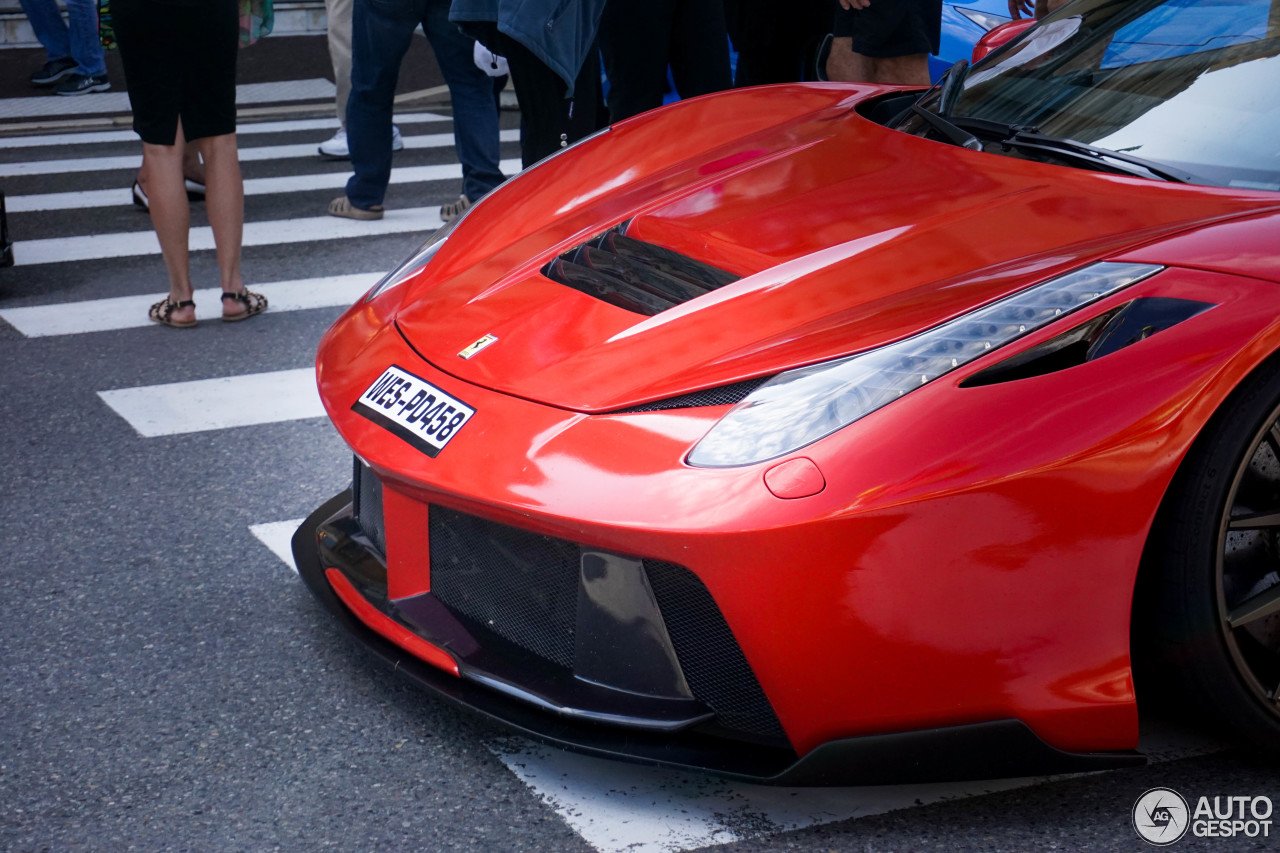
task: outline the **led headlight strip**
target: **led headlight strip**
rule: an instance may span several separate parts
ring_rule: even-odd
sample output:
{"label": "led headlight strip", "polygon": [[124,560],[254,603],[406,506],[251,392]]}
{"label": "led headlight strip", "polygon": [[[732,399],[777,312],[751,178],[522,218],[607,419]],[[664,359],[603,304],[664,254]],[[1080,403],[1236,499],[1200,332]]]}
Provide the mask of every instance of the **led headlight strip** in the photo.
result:
{"label": "led headlight strip", "polygon": [[727,413],[692,450],[687,461],[698,467],[723,467],[748,465],[782,456],[839,430],[917,388],[1059,318],[1158,272],[1163,267],[1144,264],[1100,262],[1042,283],[922,333],[875,350],[782,373],[765,383]]}

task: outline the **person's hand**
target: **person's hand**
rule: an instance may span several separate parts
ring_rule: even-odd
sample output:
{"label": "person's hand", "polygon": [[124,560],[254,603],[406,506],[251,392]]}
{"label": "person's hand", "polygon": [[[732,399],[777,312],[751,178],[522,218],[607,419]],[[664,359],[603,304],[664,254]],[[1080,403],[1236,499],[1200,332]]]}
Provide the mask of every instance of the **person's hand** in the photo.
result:
{"label": "person's hand", "polygon": [[1035,5],[1035,0],[1008,0],[1008,9],[1011,17],[1016,20],[1024,16],[1029,17],[1033,16]]}
{"label": "person's hand", "polygon": [[[839,0],[841,7],[845,10],[861,10],[867,8],[870,4],[870,0]],[[1024,0],[1024,2],[1032,2],[1032,0]],[[1015,0],[1010,0],[1011,4]]]}

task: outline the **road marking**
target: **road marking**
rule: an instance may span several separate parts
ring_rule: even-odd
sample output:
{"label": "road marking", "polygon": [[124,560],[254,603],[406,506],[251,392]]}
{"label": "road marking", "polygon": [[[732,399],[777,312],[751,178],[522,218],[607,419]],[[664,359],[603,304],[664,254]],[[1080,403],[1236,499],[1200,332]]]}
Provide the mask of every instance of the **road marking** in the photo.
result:
{"label": "road marking", "polygon": [[307,368],[138,387],[98,392],[101,399],[144,437],[156,437],[321,417],[326,415],[316,387],[314,368]]}
{"label": "road marking", "polygon": [[[13,177],[115,170],[136,170],[141,164],[141,151],[130,155],[42,160],[0,164],[0,177]],[[244,148],[238,151],[239,162],[246,162],[317,157],[317,142]],[[453,132],[403,137],[405,148],[412,150],[451,147],[454,143]],[[500,142],[519,141],[519,129],[500,130]]]}
{"label": "road marking", "polygon": [[305,520],[300,518],[291,520],[253,525],[249,528],[253,535],[258,539],[297,574],[298,570],[294,561],[291,546],[292,535]]}
{"label": "road marking", "polygon": [[[242,246],[277,245],[412,232],[430,232],[442,227],[438,207],[421,207],[387,211],[382,220],[359,221],[329,216],[245,223]],[[160,247],[154,230],[23,241],[14,244],[15,265],[20,266],[160,254]],[[189,249],[195,251],[214,249],[213,233],[209,226],[190,228]]]}
{"label": "road marking", "polygon": [[627,764],[571,753],[515,737],[490,743],[490,749],[586,842],[602,853],[671,853],[731,842],[942,801],[1008,790],[1039,783],[1045,778],[853,788],[786,788],[738,783],[703,774]]}
{"label": "road marking", "polygon": [[[9,214],[47,210],[64,210],[124,206],[132,206],[131,188],[122,187],[103,190],[38,194],[10,197],[6,199],[6,207]],[[244,180],[245,196],[269,195],[325,189],[343,189],[350,176],[349,172],[343,171]],[[393,168],[390,179],[391,184],[421,183],[460,179],[462,175],[461,164],[442,164],[442,165]],[[509,175],[520,171],[521,162],[518,158],[500,161],[500,170]]]}
{"label": "road marking", "polygon": [[[59,145],[72,145],[126,142],[139,142],[139,137],[134,130],[111,130],[105,131],[36,135],[0,138],[0,149],[35,148],[46,148]],[[335,117],[329,118],[258,122],[239,122],[236,128],[237,137],[242,137],[247,135],[317,130],[336,130],[340,125]],[[394,123],[401,126],[424,123],[451,121],[450,116],[432,113],[406,113],[394,115]]]}
{"label": "road marking", "polygon": [[[579,835],[600,853],[671,853],[936,803],[1059,781],[1070,776],[1036,777],[955,783],[834,788],[789,788],[736,783],[705,774],[629,764],[572,753],[513,736],[488,743],[489,748]],[[1225,748],[1221,743],[1165,723],[1145,723],[1139,748],[1155,763],[1208,754]]]}
{"label": "road marking", "polygon": [[[0,309],[0,317],[28,338],[87,333],[140,327],[152,324],[146,310],[164,294],[150,294],[5,309]],[[360,273],[316,278],[252,284],[252,288],[268,297],[271,311],[287,311],[351,305],[374,285],[383,273]],[[196,290],[193,297],[198,307],[198,318],[215,319],[221,314],[220,288]]]}
{"label": "road marking", "polygon": [[[43,97],[9,98],[0,103],[0,116],[7,119],[16,118],[45,117],[110,113],[126,114],[130,112],[130,103],[126,92],[105,92],[72,97]],[[236,85],[236,101],[238,106],[253,104],[325,99],[333,100],[335,92],[334,84],[322,78],[313,79]]]}

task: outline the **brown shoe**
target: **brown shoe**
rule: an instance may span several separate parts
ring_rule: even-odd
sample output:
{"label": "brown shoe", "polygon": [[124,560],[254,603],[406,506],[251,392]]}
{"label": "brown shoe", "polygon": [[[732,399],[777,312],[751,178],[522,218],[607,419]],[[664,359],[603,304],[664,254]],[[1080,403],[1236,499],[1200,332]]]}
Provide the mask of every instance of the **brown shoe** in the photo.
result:
{"label": "brown shoe", "polygon": [[440,216],[442,221],[447,223],[463,215],[472,205],[471,200],[464,194],[459,196],[457,201],[443,205],[440,210]]}
{"label": "brown shoe", "polygon": [[358,220],[377,220],[383,218],[385,212],[381,206],[365,209],[353,206],[345,195],[333,199],[329,204],[327,212],[333,216]]}

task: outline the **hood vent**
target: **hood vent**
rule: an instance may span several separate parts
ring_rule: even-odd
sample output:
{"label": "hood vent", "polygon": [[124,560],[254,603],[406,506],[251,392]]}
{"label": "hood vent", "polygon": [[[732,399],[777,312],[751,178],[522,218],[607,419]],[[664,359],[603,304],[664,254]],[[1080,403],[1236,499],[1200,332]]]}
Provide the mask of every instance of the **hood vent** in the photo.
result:
{"label": "hood vent", "polygon": [[625,236],[626,223],[556,258],[543,269],[543,274],[552,280],[629,311],[648,316],[656,314],[737,280],[738,276],[659,246]]}
{"label": "hood vent", "polygon": [[730,405],[740,402],[771,377],[766,376],[731,384],[689,393],[609,412],[609,414],[625,414],[654,412],[678,409]]}

